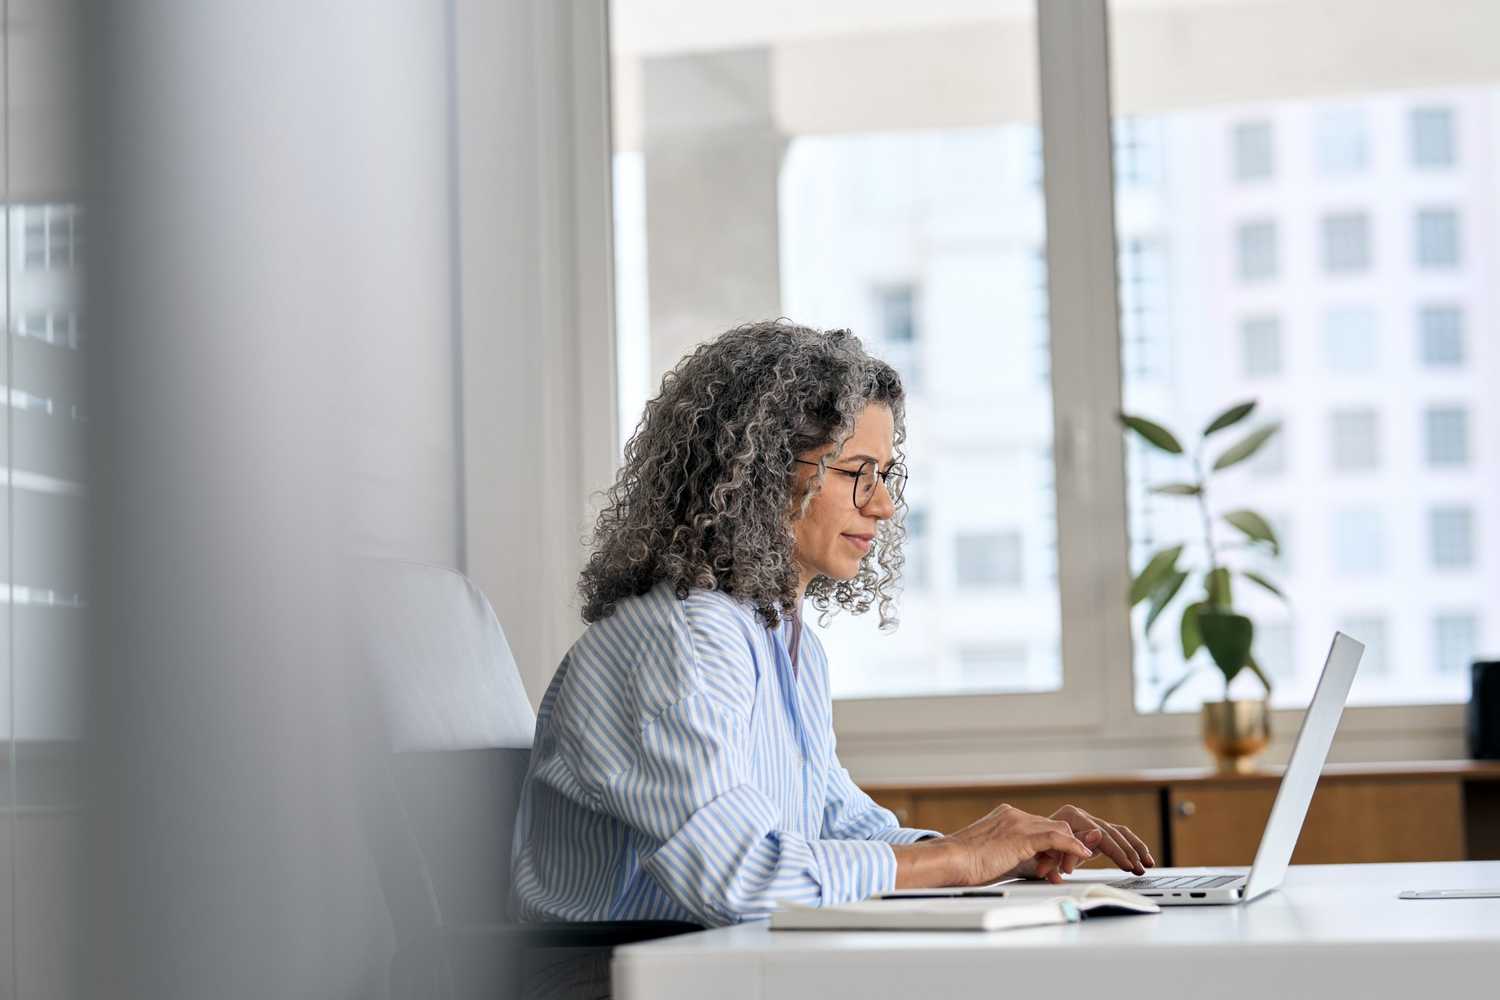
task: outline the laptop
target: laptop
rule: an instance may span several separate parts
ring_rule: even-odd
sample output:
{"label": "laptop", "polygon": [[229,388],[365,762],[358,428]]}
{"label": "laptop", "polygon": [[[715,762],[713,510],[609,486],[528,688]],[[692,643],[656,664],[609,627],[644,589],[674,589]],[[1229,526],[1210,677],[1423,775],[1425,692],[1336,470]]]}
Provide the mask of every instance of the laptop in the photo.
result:
{"label": "laptop", "polygon": [[1305,716],[1252,865],[1246,874],[1230,869],[1166,869],[1148,876],[1123,879],[1112,878],[1106,884],[1135,891],[1162,905],[1193,905],[1236,904],[1252,900],[1278,887],[1283,880],[1365,645],[1341,632],[1336,632],[1316,689]]}

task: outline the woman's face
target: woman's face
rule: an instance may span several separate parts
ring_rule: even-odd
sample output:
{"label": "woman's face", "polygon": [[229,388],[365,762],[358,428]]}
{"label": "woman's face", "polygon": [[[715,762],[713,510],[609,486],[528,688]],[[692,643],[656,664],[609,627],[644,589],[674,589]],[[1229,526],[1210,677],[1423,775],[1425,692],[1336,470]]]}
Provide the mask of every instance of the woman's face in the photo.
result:
{"label": "woman's face", "polygon": [[[896,509],[882,479],[864,509],[854,507],[854,477],[862,462],[873,459],[884,472],[893,462],[894,423],[890,409],[885,404],[871,403],[857,419],[851,436],[836,454],[833,446],[825,446],[799,454],[798,459],[815,463],[825,454],[830,455],[829,466],[821,491],[812,500],[805,515],[793,522],[795,540],[794,557],[800,572],[800,594],[814,577],[823,576],[838,579],[852,579],[858,574],[861,561],[872,546],[877,523],[893,516]],[[818,470],[813,466],[798,464],[795,468],[803,484],[816,477]]]}

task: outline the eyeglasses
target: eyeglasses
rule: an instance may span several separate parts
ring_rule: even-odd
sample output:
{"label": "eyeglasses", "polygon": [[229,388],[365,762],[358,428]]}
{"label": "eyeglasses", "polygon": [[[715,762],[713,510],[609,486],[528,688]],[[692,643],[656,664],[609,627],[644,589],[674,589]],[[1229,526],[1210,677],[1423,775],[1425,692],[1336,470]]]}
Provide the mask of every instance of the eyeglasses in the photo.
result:
{"label": "eyeglasses", "polygon": [[[877,478],[883,479],[893,504],[901,502],[908,476],[905,467],[895,462],[883,473],[879,471],[878,464],[871,460],[864,460],[856,471],[829,466],[829,470],[853,478],[853,502],[856,509],[862,509],[873,499]],[[819,462],[795,459],[798,464],[818,466]]]}

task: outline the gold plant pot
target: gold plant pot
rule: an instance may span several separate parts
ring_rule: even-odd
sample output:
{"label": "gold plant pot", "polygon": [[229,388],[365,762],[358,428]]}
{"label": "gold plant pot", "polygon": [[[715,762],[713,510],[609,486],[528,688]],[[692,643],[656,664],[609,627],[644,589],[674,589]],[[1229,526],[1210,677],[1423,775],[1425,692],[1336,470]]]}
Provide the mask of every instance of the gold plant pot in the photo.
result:
{"label": "gold plant pot", "polygon": [[1249,773],[1255,771],[1255,758],[1268,745],[1270,738],[1270,712],[1266,699],[1253,700],[1232,700],[1203,703],[1201,711],[1203,742],[1215,757],[1219,771],[1234,773]]}

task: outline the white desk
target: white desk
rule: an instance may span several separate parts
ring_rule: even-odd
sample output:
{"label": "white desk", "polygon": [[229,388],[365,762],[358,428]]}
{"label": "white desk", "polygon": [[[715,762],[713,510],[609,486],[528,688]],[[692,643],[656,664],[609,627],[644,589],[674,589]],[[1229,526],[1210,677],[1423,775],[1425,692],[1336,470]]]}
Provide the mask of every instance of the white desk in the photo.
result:
{"label": "white desk", "polygon": [[1244,906],[1166,908],[1160,915],[1100,918],[1077,924],[990,933],[914,932],[771,932],[763,921],[619,948],[613,962],[614,992],[619,1000],[666,1000],[709,997],[730,1000],[860,997],[911,1000],[949,997],[1084,996],[1112,1000],[1190,995],[1267,1000],[1294,997],[1338,998],[1500,996],[1500,899],[1405,901],[1395,898],[1400,889],[1500,887],[1500,861],[1448,863],[1292,867],[1283,888]]}

